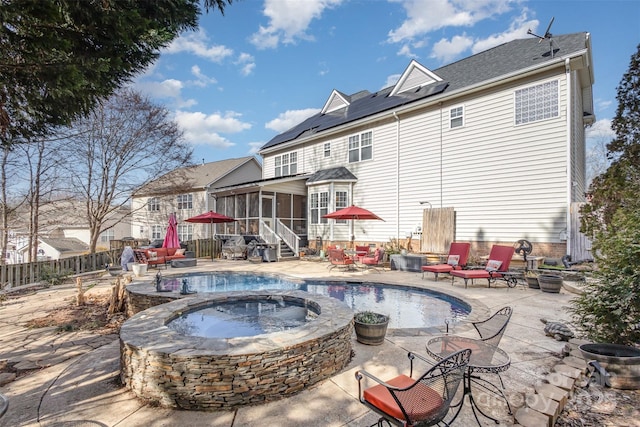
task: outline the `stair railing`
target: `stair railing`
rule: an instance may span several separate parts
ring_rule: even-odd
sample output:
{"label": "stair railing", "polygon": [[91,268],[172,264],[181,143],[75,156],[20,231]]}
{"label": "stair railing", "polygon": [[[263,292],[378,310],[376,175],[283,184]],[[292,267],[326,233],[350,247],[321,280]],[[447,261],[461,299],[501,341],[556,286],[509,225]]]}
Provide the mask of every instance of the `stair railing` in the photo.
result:
{"label": "stair railing", "polygon": [[276,219],[276,232],[279,237],[283,240],[285,244],[291,248],[294,253],[294,257],[299,255],[300,239],[296,234],[279,219]]}
{"label": "stair railing", "polygon": [[276,248],[276,254],[277,258],[280,258],[280,243],[281,239],[274,230],[273,230],[262,220],[260,220],[259,225],[259,234],[261,239],[265,242],[270,245],[274,245]]}

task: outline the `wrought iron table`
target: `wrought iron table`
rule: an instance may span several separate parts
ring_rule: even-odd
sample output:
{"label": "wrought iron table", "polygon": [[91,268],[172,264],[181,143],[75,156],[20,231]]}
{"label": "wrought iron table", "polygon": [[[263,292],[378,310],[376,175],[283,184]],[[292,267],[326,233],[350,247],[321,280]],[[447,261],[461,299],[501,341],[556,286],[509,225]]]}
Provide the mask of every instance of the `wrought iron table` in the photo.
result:
{"label": "wrought iron table", "polygon": [[[478,425],[481,425],[477,412],[496,423],[500,421],[484,413],[476,403],[472,391],[472,382],[490,392],[501,397],[506,403],[511,416],[512,412],[508,400],[504,393],[504,385],[499,373],[508,369],[510,365],[510,356],[504,351],[481,340],[449,335],[432,338],[427,342],[426,350],[429,355],[438,361],[457,351],[468,348],[472,350],[470,361],[464,375],[463,387],[464,393],[460,402],[452,407],[459,407],[449,423],[453,422],[460,412],[464,403],[465,396],[468,396],[471,408]],[[500,381],[500,387],[477,375],[485,373],[497,374]]]}

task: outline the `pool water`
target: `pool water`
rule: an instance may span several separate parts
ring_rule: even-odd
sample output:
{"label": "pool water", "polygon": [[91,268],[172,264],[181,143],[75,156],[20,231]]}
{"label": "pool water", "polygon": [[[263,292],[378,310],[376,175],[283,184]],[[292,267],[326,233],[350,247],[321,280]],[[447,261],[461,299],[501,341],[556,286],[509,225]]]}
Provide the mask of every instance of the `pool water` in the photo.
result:
{"label": "pool water", "polygon": [[390,316],[389,328],[398,329],[444,327],[446,322],[453,323],[466,317],[472,309],[466,302],[444,293],[403,286],[339,281],[297,280],[274,276],[232,272],[214,272],[210,273],[194,273],[175,278],[164,278],[163,287],[168,290],[180,290],[185,278],[189,289],[200,293],[275,289],[284,290],[300,290],[332,297],[342,301],[355,311],[371,310]]}
{"label": "pool water", "polygon": [[283,331],[298,327],[318,316],[308,308],[287,301],[262,300],[258,301],[237,301],[220,303],[183,314],[167,323],[167,327],[184,335],[211,338],[228,338],[250,336]]}

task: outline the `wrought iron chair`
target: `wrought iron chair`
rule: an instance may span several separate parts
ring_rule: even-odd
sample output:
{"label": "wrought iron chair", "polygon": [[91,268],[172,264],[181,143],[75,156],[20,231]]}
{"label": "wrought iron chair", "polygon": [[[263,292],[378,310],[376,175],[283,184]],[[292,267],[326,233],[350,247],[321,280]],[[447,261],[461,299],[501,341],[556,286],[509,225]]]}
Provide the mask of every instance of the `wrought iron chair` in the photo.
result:
{"label": "wrought iron chair", "polygon": [[351,269],[355,267],[353,259],[346,255],[343,249],[330,249],[329,252],[329,258],[330,264],[329,268],[331,271],[334,267],[338,267],[347,269]]}
{"label": "wrought iron chair", "polygon": [[453,242],[450,246],[449,252],[447,258],[447,262],[443,264],[427,265],[421,267],[423,280],[425,272],[430,272],[434,273],[436,282],[438,278],[439,273],[449,273],[453,270],[460,270],[466,266],[470,250],[471,243]]}
{"label": "wrought iron chair", "polygon": [[360,262],[364,267],[372,269],[379,273],[378,267],[383,265],[384,260],[384,249],[380,248],[377,248],[372,256],[371,255],[362,257],[360,260]]}
{"label": "wrought iron chair", "polygon": [[[377,424],[381,427],[385,421],[390,425],[402,426],[431,426],[443,422],[449,411],[453,399],[462,380],[471,355],[471,350],[464,349],[450,355],[434,365],[427,359],[411,352],[407,353],[410,361],[410,376],[400,375],[386,382],[381,380],[364,370],[356,371],[355,376],[358,382],[360,402],[381,416]],[[412,379],[413,371],[413,362],[417,358],[432,366],[416,380]],[[379,384],[363,390],[364,376]]]}
{"label": "wrought iron chair", "polygon": [[[513,311],[511,307],[507,306],[500,309],[487,319],[475,322],[471,322],[478,334],[481,340],[495,348],[497,348],[507,327]],[[495,373],[500,381],[501,391],[492,383],[478,377],[472,377],[475,383],[487,388],[487,385],[504,397],[506,403],[510,414],[512,413],[510,405],[504,393],[504,383],[499,371],[488,370],[484,371],[477,367],[473,372],[480,373]],[[490,360],[494,355],[485,352],[484,357]]]}
{"label": "wrought iron chair", "polygon": [[486,320],[471,322],[479,335],[481,340],[496,347],[498,346],[512,314],[512,307],[506,306],[499,310]]}

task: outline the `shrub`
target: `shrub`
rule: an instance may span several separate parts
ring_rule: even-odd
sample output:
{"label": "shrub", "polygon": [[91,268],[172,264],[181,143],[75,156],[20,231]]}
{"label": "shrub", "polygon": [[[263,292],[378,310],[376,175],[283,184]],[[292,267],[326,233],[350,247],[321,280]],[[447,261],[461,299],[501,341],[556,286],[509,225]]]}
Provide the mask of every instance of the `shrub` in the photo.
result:
{"label": "shrub", "polygon": [[586,282],[584,293],[572,301],[570,310],[578,327],[586,338],[595,342],[603,342],[632,345],[640,342],[640,203],[635,201],[619,208],[613,216],[610,223],[596,232],[593,246],[597,268],[593,273],[595,280]]}
{"label": "shrub", "polygon": [[370,311],[363,311],[355,314],[354,319],[358,322],[366,324],[378,324],[386,322],[388,320],[388,316]]}
{"label": "shrub", "polygon": [[54,286],[62,284],[73,272],[66,270],[57,271],[48,267],[44,267],[40,274],[40,280],[47,282],[49,285]]}

